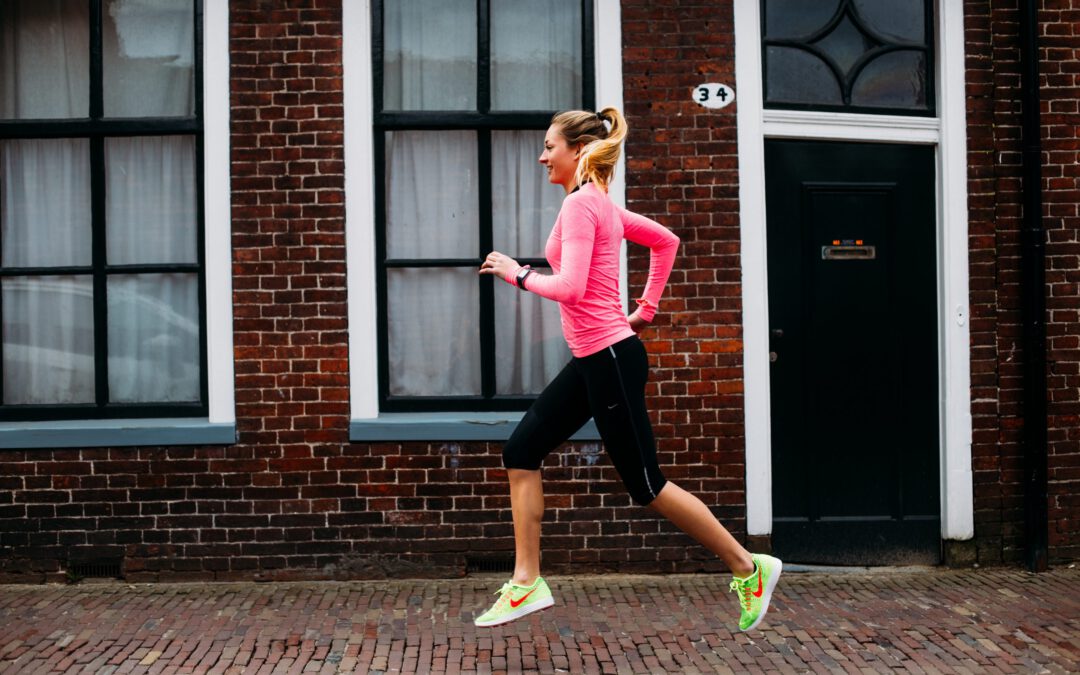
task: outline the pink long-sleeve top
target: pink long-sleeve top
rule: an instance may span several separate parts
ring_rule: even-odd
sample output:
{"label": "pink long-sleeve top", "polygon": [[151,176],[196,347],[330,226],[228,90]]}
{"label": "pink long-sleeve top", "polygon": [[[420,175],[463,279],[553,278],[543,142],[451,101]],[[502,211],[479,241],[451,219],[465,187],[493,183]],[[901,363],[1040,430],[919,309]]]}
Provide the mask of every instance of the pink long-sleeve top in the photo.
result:
{"label": "pink long-sleeve top", "polygon": [[553,271],[550,275],[533,273],[525,281],[526,290],[559,302],[563,332],[572,354],[577,358],[590,355],[634,334],[621,304],[619,286],[619,252],[623,239],[648,247],[650,251],[649,275],[637,312],[646,322],[653,319],[676,256],[679,238],[661,224],[616,205],[605,192],[590,182],[566,197],[546,244],[545,255]]}

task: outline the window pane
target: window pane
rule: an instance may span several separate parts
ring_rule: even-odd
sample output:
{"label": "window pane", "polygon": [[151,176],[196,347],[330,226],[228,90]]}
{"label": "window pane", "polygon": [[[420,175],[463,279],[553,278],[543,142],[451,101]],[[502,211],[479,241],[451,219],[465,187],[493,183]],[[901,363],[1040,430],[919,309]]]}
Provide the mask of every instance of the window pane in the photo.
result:
{"label": "window pane", "polygon": [[86,118],[89,113],[89,3],[60,0],[3,0],[0,4],[0,119]]}
{"label": "window pane", "polygon": [[105,142],[107,258],[111,264],[197,262],[196,247],[197,201],[195,169],[195,140],[193,136],[107,138]]}
{"label": "window pane", "polygon": [[109,277],[107,284],[108,301],[109,395],[111,402],[192,402],[200,399],[199,313],[196,274],[167,274],[117,275]]}
{"label": "window pane", "polygon": [[765,36],[771,39],[791,39],[808,37],[825,26],[835,14],[840,0],[766,0],[765,9]]}
{"label": "window pane", "polygon": [[581,107],[582,71],[581,3],[564,0],[501,0],[491,5],[491,48],[492,108],[499,110],[555,110]]}
{"label": "window pane", "polygon": [[873,30],[892,39],[925,44],[925,0],[854,0],[854,6],[863,21]]}
{"label": "window pane", "polygon": [[103,15],[104,114],[108,117],[170,116],[188,116],[194,114],[194,8],[192,0],[106,0]]}
{"label": "window pane", "polygon": [[477,257],[479,244],[477,137],[475,131],[402,131],[386,133],[386,229],[387,257],[400,259],[466,257]]}
{"label": "window pane", "polygon": [[849,17],[845,16],[826,36],[817,42],[813,43],[839,66],[841,72],[847,75],[859,58],[879,44],[870,36],[859,29]]}
{"label": "window pane", "polygon": [[384,34],[383,109],[389,110],[476,110],[477,34],[476,0],[395,0],[384,3]]}
{"label": "window pane", "polygon": [[492,168],[493,234],[494,248],[519,258],[543,257],[545,243],[560,209],[565,193],[561,187],[548,182],[546,171],[537,160],[543,149],[544,131],[492,131]]}
{"label": "window pane", "polygon": [[8,277],[1,281],[3,310],[3,404],[54,404],[91,403],[95,400],[94,365],[93,298],[92,279],[88,276],[48,276],[44,277]]}
{"label": "window pane", "polygon": [[766,102],[788,102],[821,103],[842,105],[843,101],[838,81],[824,61],[804,50],[785,47],[769,46],[766,51]]}
{"label": "window pane", "polygon": [[883,106],[925,109],[927,105],[925,73],[927,69],[925,59],[921,52],[911,51],[898,51],[885,54],[874,59],[862,70],[852,89],[851,101],[853,105]]}
{"label": "window pane", "polygon": [[475,268],[428,268],[424,269],[388,269],[388,337],[390,394],[396,396],[432,396],[479,395],[481,390],[478,317],[479,313],[478,275]]}
{"label": "window pane", "polygon": [[89,143],[86,139],[28,139],[0,141],[0,263],[5,267],[36,267],[89,265],[91,261],[91,215]]}
{"label": "window pane", "polygon": [[503,395],[539,394],[568,362],[571,356],[562,333],[558,305],[530,293],[514,293],[497,287],[495,297],[496,357],[496,379],[497,393]]}

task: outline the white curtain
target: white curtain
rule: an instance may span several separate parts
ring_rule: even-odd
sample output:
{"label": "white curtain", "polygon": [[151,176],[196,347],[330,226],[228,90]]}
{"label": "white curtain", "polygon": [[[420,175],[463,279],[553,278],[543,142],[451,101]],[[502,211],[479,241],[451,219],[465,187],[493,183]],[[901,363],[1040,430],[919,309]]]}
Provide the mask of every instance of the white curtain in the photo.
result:
{"label": "white curtain", "polygon": [[[82,403],[94,401],[94,290],[90,273],[38,274],[0,279],[4,403]],[[88,139],[0,140],[0,265],[11,267],[90,267],[91,256],[89,143]],[[111,401],[136,402],[196,401],[199,397],[199,322],[196,274],[111,274],[107,282],[110,382]],[[197,197],[194,136],[106,138],[105,154],[106,252],[109,264],[196,262]],[[0,4],[0,117],[7,119],[87,117],[88,3],[57,0],[3,0]],[[193,110],[193,33],[191,0],[109,0],[104,13],[106,116],[183,115]]]}
{"label": "white curtain", "polygon": [[[522,257],[543,257],[543,249],[563,199],[563,190],[547,182],[546,175],[537,159],[543,148],[544,131],[497,131],[492,133],[493,217],[495,248]],[[529,293],[509,293],[498,286],[495,297],[496,341],[496,385],[499,394],[526,394],[539,392],[559,371],[571,357],[561,330],[557,304]]]}
{"label": "white curtain", "polygon": [[164,274],[110,275],[107,282],[109,390],[110,401],[128,403],[151,401],[160,402],[190,402],[199,400],[200,371],[197,278],[195,274],[172,273]]}
{"label": "white curtain", "polygon": [[197,261],[197,212],[195,160],[195,138],[190,136],[108,138],[105,142],[107,259],[110,264],[163,263],[191,263]]}
{"label": "white curtain", "polygon": [[94,365],[93,304],[92,282],[90,276],[42,276],[38,277],[5,277],[2,284],[3,365],[4,404],[92,403],[95,399]]}
{"label": "white curtain", "polygon": [[0,119],[86,118],[89,113],[89,3],[63,0],[1,0],[0,5]]}
{"label": "white curtain", "polygon": [[384,18],[383,108],[389,110],[471,110],[476,108],[476,0],[395,0],[383,4]]}
{"label": "white curtain", "polygon": [[401,396],[434,396],[477,395],[481,393],[479,353],[479,304],[477,274],[475,268],[403,268],[388,270],[388,340],[390,383],[390,394]]}
{"label": "white curtain", "polygon": [[[403,131],[386,133],[386,242],[390,259],[476,258],[488,252],[479,250],[479,203],[477,135],[469,131]],[[389,269],[388,274],[390,389],[393,395],[479,394],[478,285],[474,269]],[[474,0],[431,3],[418,0],[387,2],[384,9],[384,108],[390,110],[476,110],[476,21]],[[581,4],[573,0],[500,0],[491,7],[491,105],[496,110],[557,110],[581,104]],[[544,131],[493,131],[491,145],[494,248],[519,258],[543,258],[543,247],[562,202],[562,189],[549,184],[537,160],[543,148]],[[538,393],[565,364],[570,355],[562,336],[557,305],[498,285],[495,292],[496,392],[505,395]]]}
{"label": "white curtain", "polygon": [[449,258],[476,257],[479,240],[477,136],[475,131],[402,131],[386,133],[386,219],[387,253],[390,258]]}
{"label": "white curtain", "polygon": [[491,105],[494,110],[561,110],[580,106],[582,49],[580,3],[576,0],[499,0],[491,4]]}

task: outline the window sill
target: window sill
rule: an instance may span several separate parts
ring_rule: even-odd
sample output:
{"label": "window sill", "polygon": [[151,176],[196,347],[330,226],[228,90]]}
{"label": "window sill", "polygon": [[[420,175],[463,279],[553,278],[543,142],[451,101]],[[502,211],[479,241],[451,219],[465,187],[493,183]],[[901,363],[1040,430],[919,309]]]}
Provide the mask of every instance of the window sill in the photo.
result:
{"label": "window sill", "polygon": [[211,445],[230,445],[236,442],[236,423],[211,423],[201,418],[152,418],[148,419],[73,420],[40,422],[14,422],[0,424],[0,449],[121,447],[128,446]]}
{"label": "window sill", "polygon": [[[352,420],[350,424],[350,441],[507,441],[524,413],[519,412],[463,413],[381,413],[377,418]],[[600,441],[600,436],[591,418],[570,440],[577,441]]]}

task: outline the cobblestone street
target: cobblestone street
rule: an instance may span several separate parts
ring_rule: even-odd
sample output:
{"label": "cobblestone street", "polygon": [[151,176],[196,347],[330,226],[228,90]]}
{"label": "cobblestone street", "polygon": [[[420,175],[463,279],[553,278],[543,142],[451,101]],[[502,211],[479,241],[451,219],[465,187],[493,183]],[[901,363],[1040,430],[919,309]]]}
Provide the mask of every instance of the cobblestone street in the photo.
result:
{"label": "cobblestone street", "polygon": [[912,569],[785,573],[760,631],[733,632],[738,612],[724,577],[703,575],[554,577],[549,580],[557,600],[554,608],[490,630],[474,628],[471,620],[491,602],[502,579],[487,575],[455,580],[185,584],[84,583],[73,586],[0,586],[0,673],[362,673],[401,672],[493,673],[544,672],[621,673],[805,672],[916,673],[1080,672],[1080,569],[1065,567],[1036,576],[1017,569],[948,570]]}

